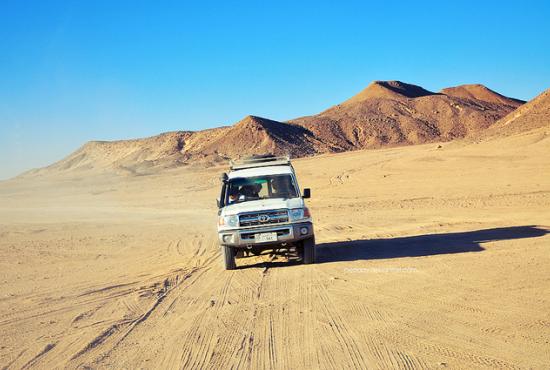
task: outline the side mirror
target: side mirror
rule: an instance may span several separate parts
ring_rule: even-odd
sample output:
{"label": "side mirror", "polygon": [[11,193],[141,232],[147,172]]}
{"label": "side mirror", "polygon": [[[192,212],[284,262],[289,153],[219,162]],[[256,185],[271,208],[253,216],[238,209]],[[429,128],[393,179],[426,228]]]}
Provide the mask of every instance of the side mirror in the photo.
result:
{"label": "side mirror", "polygon": [[310,188],[304,188],[303,192],[303,196],[301,196],[305,199],[307,199],[311,197],[311,192]]}
{"label": "side mirror", "polygon": [[217,207],[220,208],[220,200],[218,197],[216,200]]}

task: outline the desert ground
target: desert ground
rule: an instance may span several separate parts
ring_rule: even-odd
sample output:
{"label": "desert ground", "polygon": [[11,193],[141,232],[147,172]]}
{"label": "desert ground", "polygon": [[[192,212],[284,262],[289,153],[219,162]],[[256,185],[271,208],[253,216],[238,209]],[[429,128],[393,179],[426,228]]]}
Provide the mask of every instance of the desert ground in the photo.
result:
{"label": "desert ground", "polygon": [[545,129],[492,140],[454,142],[323,155],[294,161],[301,185],[313,189],[309,205],[314,218],[317,241],[317,264],[305,266],[278,256],[236,260],[240,269],[224,272],[216,239],[218,176],[226,168],[187,166],[142,175],[120,174],[103,171],[81,174],[27,176],[0,182],[0,368],[382,368],[550,368],[550,133]]}

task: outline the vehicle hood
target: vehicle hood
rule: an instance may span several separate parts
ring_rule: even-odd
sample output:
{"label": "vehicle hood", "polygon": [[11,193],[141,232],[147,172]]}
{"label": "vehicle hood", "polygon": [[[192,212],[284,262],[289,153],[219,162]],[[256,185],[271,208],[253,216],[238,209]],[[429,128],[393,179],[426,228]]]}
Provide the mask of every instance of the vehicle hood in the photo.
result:
{"label": "vehicle hood", "polygon": [[292,198],[290,199],[277,198],[273,199],[264,199],[251,201],[247,201],[242,203],[238,203],[226,206],[222,211],[222,215],[227,216],[245,212],[251,212],[275,209],[284,209],[299,208],[304,207],[304,203],[302,198]]}

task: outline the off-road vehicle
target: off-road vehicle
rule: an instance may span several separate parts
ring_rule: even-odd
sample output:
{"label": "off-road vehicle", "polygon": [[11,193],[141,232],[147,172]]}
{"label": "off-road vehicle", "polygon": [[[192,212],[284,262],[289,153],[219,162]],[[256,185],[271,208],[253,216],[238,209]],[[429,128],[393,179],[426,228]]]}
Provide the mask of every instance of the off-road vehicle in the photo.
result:
{"label": "off-road vehicle", "polygon": [[276,157],[268,154],[230,162],[230,172],[221,175],[222,186],[220,196],[217,200],[218,209],[218,236],[225,268],[229,270],[236,268],[235,258],[259,255],[267,251],[276,254],[292,254],[302,259],[303,263],[308,264],[314,263],[315,253],[315,240],[311,215],[303,200],[310,197],[310,189],[306,188],[301,194],[295,172],[289,157]]}

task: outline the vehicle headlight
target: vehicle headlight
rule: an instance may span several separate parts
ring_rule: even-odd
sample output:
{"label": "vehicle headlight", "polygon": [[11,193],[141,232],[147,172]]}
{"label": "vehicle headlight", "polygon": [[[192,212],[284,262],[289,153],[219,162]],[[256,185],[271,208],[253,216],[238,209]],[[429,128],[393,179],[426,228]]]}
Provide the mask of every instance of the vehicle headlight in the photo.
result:
{"label": "vehicle headlight", "polygon": [[239,219],[237,215],[231,215],[229,216],[220,216],[219,219],[219,226],[224,227],[237,227],[239,223]]}
{"label": "vehicle headlight", "polygon": [[294,209],[290,209],[289,212],[289,218],[291,222],[305,219],[309,219],[311,216],[309,211],[308,208],[298,208]]}

